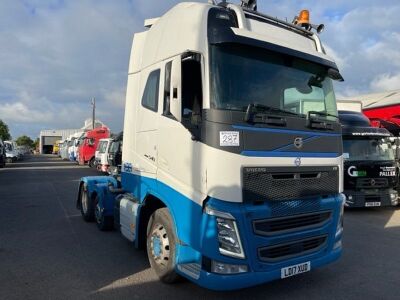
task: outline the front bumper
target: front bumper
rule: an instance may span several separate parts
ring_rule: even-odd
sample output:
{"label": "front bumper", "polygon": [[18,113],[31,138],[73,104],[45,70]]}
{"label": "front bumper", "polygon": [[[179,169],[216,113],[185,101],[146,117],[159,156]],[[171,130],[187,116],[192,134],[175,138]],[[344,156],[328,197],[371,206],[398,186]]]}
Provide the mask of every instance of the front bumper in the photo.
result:
{"label": "front bumper", "polygon": [[[177,270],[181,275],[206,288],[216,290],[235,290],[261,284],[281,278],[281,269],[310,261],[311,270],[335,261],[340,257],[342,250],[341,240],[343,231],[338,229],[342,199],[338,196],[328,198],[286,201],[282,208],[279,202],[257,206],[238,203],[230,203],[213,199],[206,204],[222,212],[228,212],[235,218],[243,247],[245,255],[244,259],[229,257],[221,254],[219,250],[217,233],[215,229],[215,216],[204,214],[199,226],[203,228],[202,237],[202,242],[197,251],[189,246],[179,246],[177,265]],[[287,216],[294,216],[314,212],[327,212],[332,212],[329,221],[315,227],[304,227],[297,229],[269,235],[256,234],[253,227],[254,221],[278,217],[283,214]],[[326,243],[321,247],[309,252],[299,252],[295,255],[281,257],[276,260],[265,261],[261,256],[259,250],[266,247],[273,247],[287,244],[306,239],[322,236],[326,236]],[[223,274],[213,273],[206,262],[212,261],[234,265],[243,265],[247,267],[248,272],[227,275]],[[194,260],[190,258],[191,254],[197,254]],[[197,267],[190,266],[194,263]],[[289,202],[291,206],[286,206]],[[185,264],[189,266],[185,269]]]}
{"label": "front bumper", "polygon": [[[258,272],[250,271],[250,272],[232,275],[221,275],[201,270],[199,279],[194,282],[205,288],[218,291],[236,290],[258,285],[276,280],[281,279],[281,269],[277,269],[272,271]],[[334,250],[321,257],[311,260],[311,270],[327,265],[339,259],[343,249],[340,247]],[[304,259],[298,263],[309,261]]]}
{"label": "front bumper", "polygon": [[[396,190],[390,189],[385,189],[372,194],[370,193],[366,193],[361,191],[345,190],[344,193],[346,196],[346,200],[345,207],[355,208],[376,206],[380,206],[384,207],[395,206],[398,204],[398,194]],[[378,202],[381,205],[377,205]]]}

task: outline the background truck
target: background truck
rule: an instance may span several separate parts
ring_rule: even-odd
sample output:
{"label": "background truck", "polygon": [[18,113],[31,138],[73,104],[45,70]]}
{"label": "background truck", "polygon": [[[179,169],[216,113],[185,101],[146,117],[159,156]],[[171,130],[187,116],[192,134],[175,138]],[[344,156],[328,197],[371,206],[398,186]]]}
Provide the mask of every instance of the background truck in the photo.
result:
{"label": "background truck", "polygon": [[84,136],[84,132],[82,131],[83,132],[78,132],[73,134],[71,137],[71,141],[72,141],[71,145],[68,150],[69,154],[69,160],[72,161],[76,161],[78,156],[78,151],[79,145],[83,139],[82,140],[82,136]]}
{"label": "background truck", "polygon": [[95,152],[100,139],[105,138],[110,138],[110,130],[106,127],[103,126],[86,132],[83,139],[81,143],[78,147],[79,157],[79,164],[81,165],[88,164],[92,169],[95,165]]}
{"label": "background truck", "polygon": [[61,144],[60,143],[60,147],[59,156],[60,156],[62,160],[67,160],[69,159],[68,148],[69,150],[70,139],[68,138],[64,140],[63,140]]}
{"label": "background truck", "polygon": [[121,132],[114,138],[110,147],[108,157],[109,165],[110,163],[109,169],[109,173],[115,175],[120,175],[121,171],[122,157],[123,135],[123,132]]}
{"label": "background truck", "polygon": [[391,134],[387,129],[371,127],[369,119],[361,113],[352,111],[339,111],[340,121],[343,127],[344,185],[344,193],[346,196],[346,206],[353,207],[365,207],[390,206],[398,204],[398,195],[395,189],[397,186],[397,176],[394,146],[392,145]]}
{"label": "background truck", "polygon": [[19,153],[17,152],[16,145],[13,141],[4,141],[4,144],[6,152],[6,161],[7,163],[11,163],[15,162],[20,159]]}
{"label": "background truck", "polygon": [[53,148],[52,154],[57,155],[59,155],[60,148],[60,144],[62,141],[60,140],[58,140],[54,143]]}
{"label": "background truck", "polygon": [[125,111],[121,179],[110,176],[84,177],[80,181],[77,205],[85,221],[95,220],[101,231],[115,227],[138,248],[146,248],[151,267],[163,282],[172,283],[182,276],[204,287],[217,290],[238,289],[310,271],[337,260],[342,252],[342,221],[344,198],[342,193],[343,168],[341,126],[338,119],[332,80],[343,80],[334,61],[326,54],[313,28],[323,28],[309,23],[309,11],[303,11],[290,23],[259,13],[254,1],[242,1],[242,5],[203,3],[180,3],[160,18],[144,21],[148,31],[135,34],[129,65]]}
{"label": "background truck", "polygon": [[112,138],[107,138],[105,139],[100,139],[95,155],[96,162],[95,164],[97,169],[102,172],[107,173],[108,173],[108,169],[110,165],[109,162],[109,150],[113,140]]}

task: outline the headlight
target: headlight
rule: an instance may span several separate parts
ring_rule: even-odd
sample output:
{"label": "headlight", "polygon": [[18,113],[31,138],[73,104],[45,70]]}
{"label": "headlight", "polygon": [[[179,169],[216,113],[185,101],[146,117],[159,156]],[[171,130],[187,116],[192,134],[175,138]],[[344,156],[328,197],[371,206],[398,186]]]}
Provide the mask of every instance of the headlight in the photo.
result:
{"label": "headlight", "polygon": [[219,248],[220,253],[224,255],[233,257],[238,258],[245,258],[245,257],[239,233],[235,219],[232,215],[228,213],[220,212],[209,207],[206,207],[205,212],[216,217],[217,229]]}

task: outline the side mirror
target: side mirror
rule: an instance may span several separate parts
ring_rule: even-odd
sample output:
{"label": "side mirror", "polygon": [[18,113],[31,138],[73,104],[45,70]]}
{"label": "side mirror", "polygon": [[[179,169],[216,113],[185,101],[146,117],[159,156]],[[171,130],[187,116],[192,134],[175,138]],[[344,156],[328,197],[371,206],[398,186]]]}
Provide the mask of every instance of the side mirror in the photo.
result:
{"label": "side mirror", "polygon": [[170,112],[175,118],[178,122],[182,122],[182,86],[181,81],[182,83],[181,76],[181,56],[175,58],[172,62],[171,75],[170,100]]}

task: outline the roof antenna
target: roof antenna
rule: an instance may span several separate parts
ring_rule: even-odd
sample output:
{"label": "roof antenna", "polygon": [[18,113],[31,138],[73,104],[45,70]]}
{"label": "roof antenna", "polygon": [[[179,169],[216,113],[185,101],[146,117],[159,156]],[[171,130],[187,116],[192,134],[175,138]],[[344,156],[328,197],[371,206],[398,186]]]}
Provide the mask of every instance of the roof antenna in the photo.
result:
{"label": "roof antenna", "polygon": [[252,10],[257,11],[257,0],[241,0],[241,6],[248,9]]}

